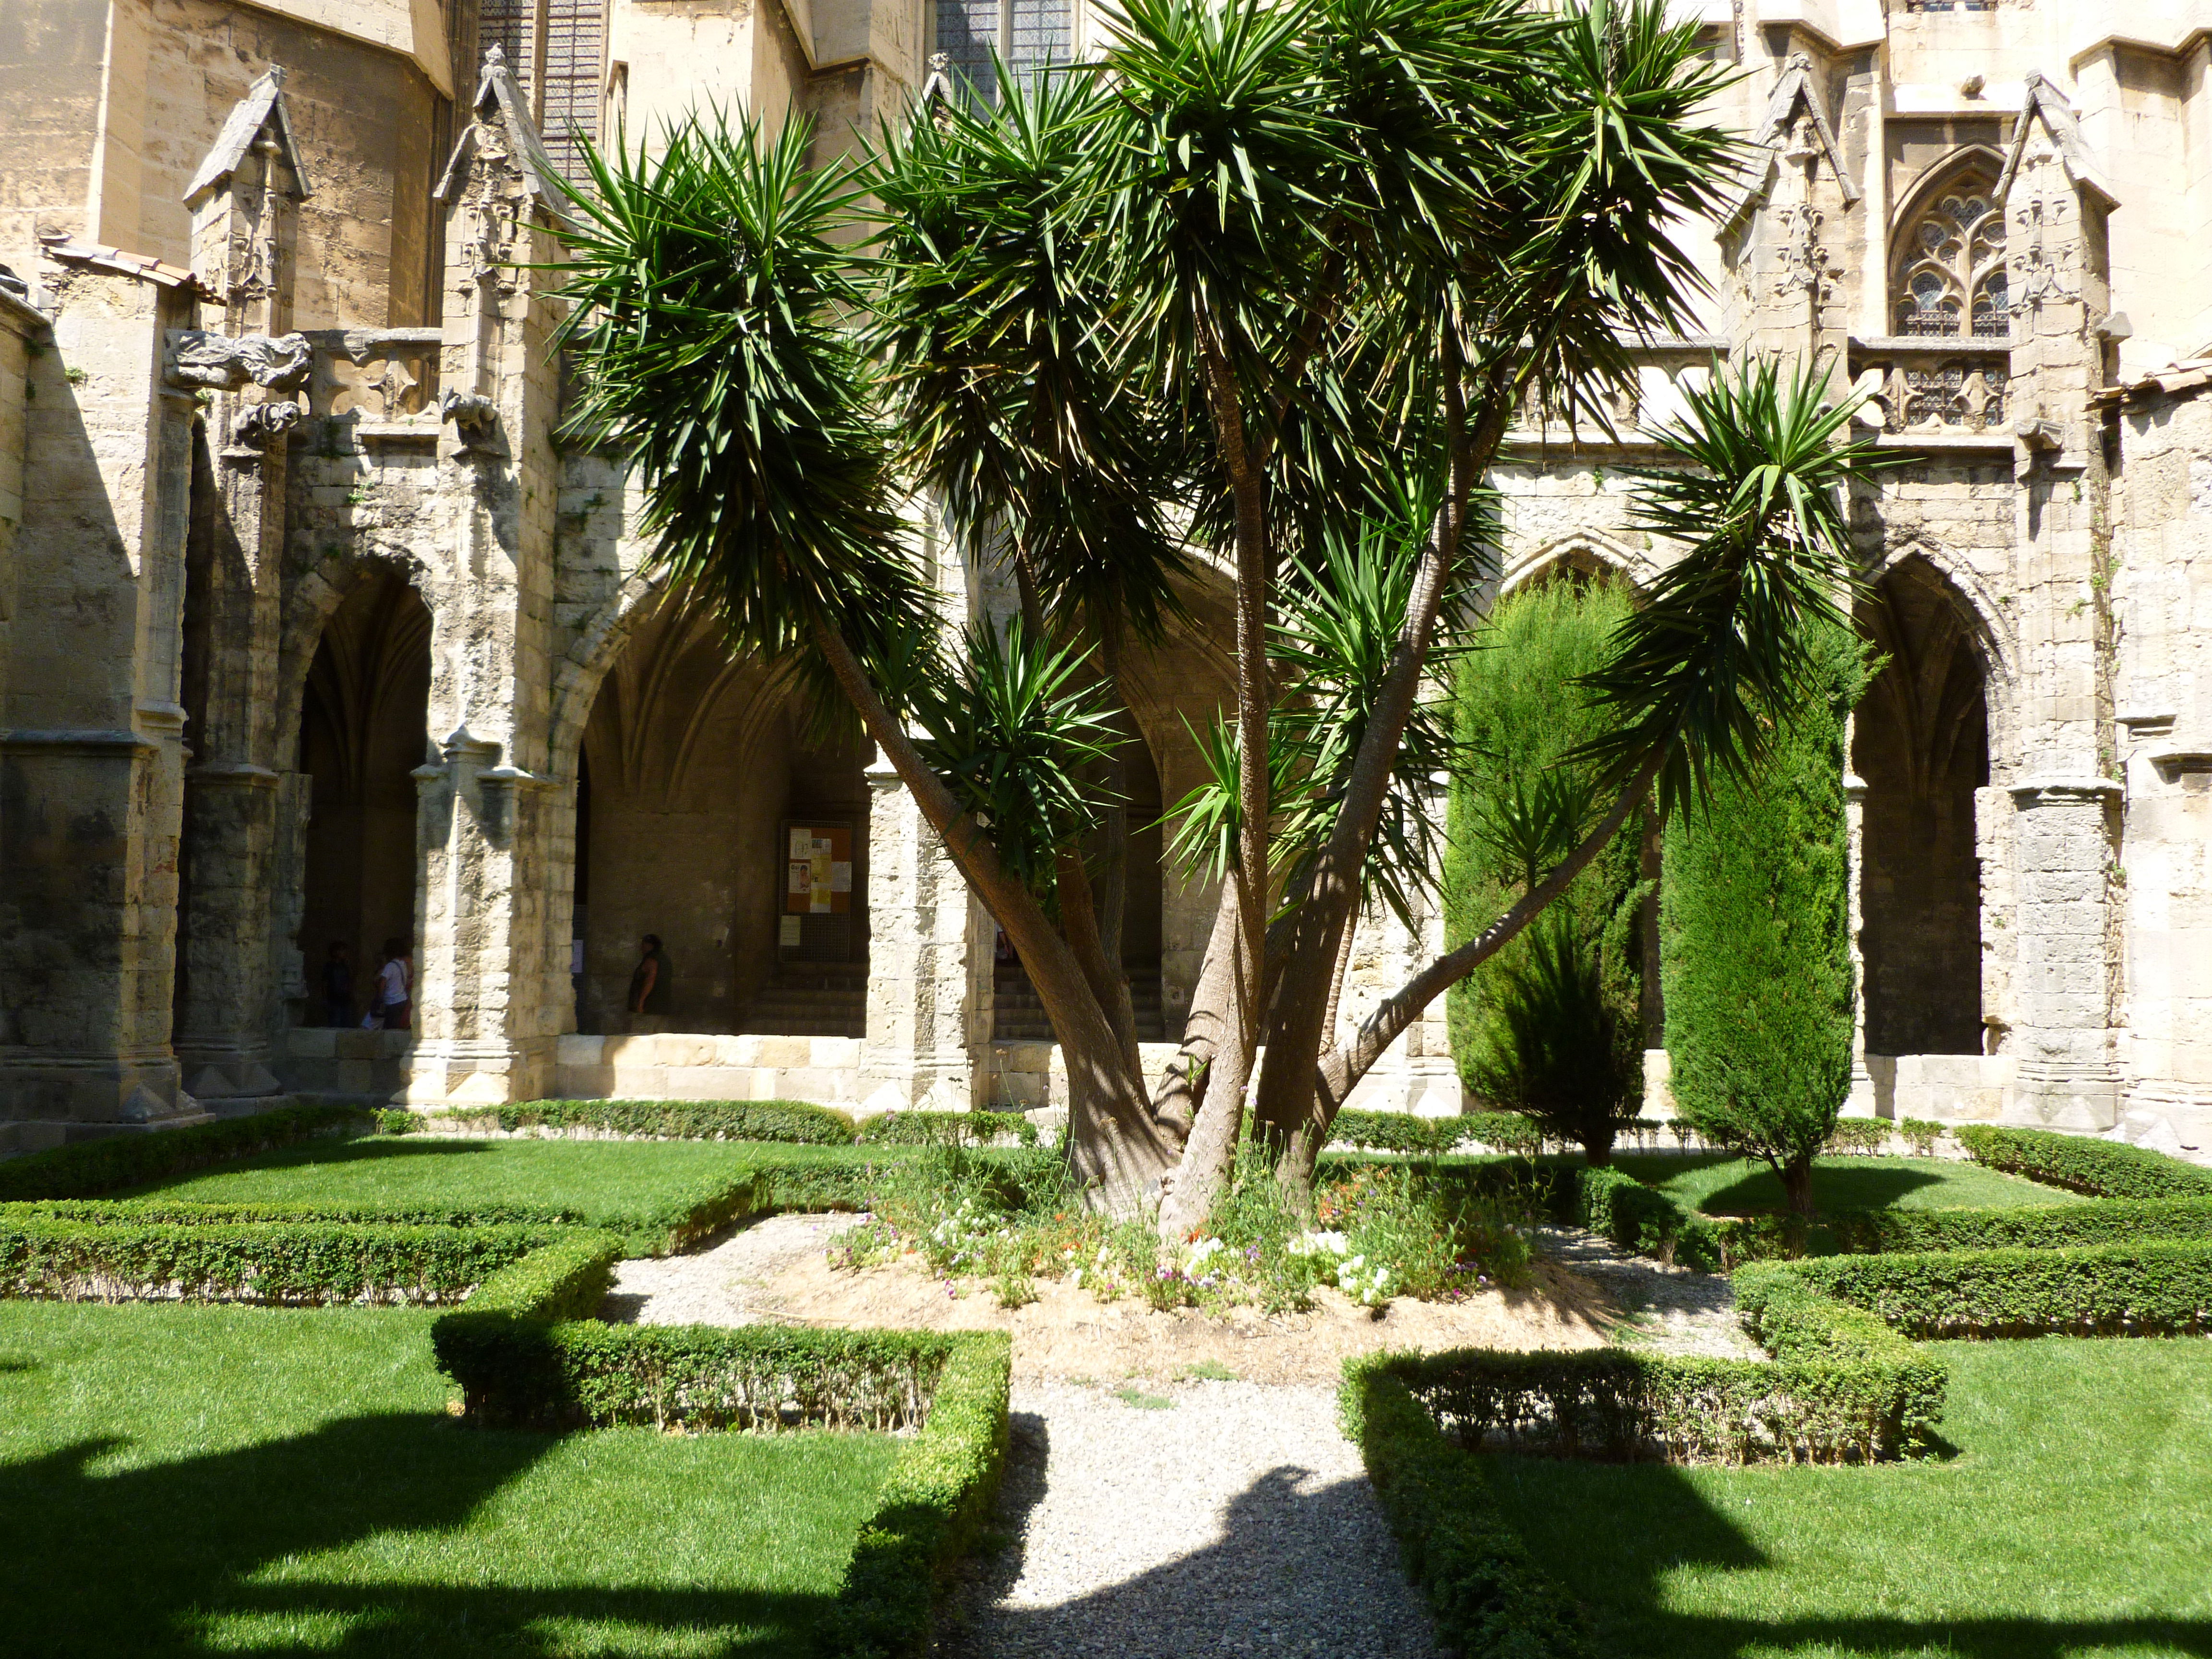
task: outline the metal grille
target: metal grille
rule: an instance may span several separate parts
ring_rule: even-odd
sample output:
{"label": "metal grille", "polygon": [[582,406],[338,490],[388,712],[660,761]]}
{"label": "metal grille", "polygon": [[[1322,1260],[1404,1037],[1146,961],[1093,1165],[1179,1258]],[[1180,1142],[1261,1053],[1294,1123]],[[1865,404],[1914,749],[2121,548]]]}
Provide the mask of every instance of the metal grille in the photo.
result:
{"label": "metal grille", "polygon": [[597,141],[601,114],[605,27],[603,0],[553,0],[549,9],[541,131],[548,155],[566,178],[579,182],[586,176],[580,138]]}
{"label": "metal grille", "polygon": [[1000,94],[990,56],[995,49],[1010,76],[1025,76],[1047,65],[1068,62],[1073,52],[1072,0],[937,0],[936,52],[944,54],[954,79],[964,82],[976,104],[995,106]]}
{"label": "metal grille", "polygon": [[937,0],[937,51],[945,56],[953,80],[965,82],[974,100],[986,106],[996,104],[997,83],[991,59],[992,51],[999,46],[1002,9],[1001,0]]}

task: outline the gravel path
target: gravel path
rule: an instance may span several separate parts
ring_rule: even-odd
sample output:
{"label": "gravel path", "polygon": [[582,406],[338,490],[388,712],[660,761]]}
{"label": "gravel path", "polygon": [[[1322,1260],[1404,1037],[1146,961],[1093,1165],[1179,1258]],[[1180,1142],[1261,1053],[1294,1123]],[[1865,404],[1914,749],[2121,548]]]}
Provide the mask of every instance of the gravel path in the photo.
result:
{"label": "gravel path", "polygon": [[1249,1653],[1334,1659],[1431,1659],[1438,1653],[1419,1593],[1409,1585],[1354,1449],[1337,1431],[1334,1389],[1214,1382],[1149,1386],[1129,1404],[1108,1384],[1032,1381],[1013,1389],[1014,1443],[999,1514],[1010,1546],[969,1563],[942,1620],[936,1652],[951,1659],[1031,1659],[1095,1654],[1141,1659]]}
{"label": "gravel path", "polygon": [[1647,1352],[1759,1360],[1769,1357],[1742,1332],[1735,1312],[1732,1285],[1727,1275],[1666,1267],[1650,1258],[1626,1255],[1605,1239],[1579,1229],[1542,1227],[1536,1230],[1536,1252],[1593,1280],[1626,1311],[1628,1318],[1610,1333],[1614,1342]]}
{"label": "gravel path", "polygon": [[613,1287],[602,1306],[601,1316],[613,1322],[659,1324],[702,1323],[731,1326],[755,1323],[775,1316],[760,1295],[768,1280],[786,1268],[821,1254],[827,1245],[860,1219],[851,1213],[792,1213],[769,1216],[732,1233],[706,1249],[664,1258],[626,1260],[617,1263]]}

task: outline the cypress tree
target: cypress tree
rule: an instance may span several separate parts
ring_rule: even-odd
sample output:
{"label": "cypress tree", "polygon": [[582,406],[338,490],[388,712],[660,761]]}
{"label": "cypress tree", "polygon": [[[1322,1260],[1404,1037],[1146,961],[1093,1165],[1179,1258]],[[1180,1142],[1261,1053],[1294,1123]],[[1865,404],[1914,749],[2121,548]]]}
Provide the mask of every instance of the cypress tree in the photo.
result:
{"label": "cypress tree", "polygon": [[1665,1026],[1677,1112],[1707,1138],[1764,1160],[1778,1173],[1794,1212],[1811,1214],[1811,1161],[1832,1131],[1850,1085],[1854,997],[1848,921],[1848,847],[1844,791],[1845,718],[1869,678],[1863,647],[1845,629],[1824,626],[1811,644],[1818,671],[1805,704],[1773,726],[1773,744],[1759,773],[1748,781],[1717,777],[1709,802],[1674,815],[1664,832],[1662,917]]}
{"label": "cypress tree", "polygon": [[[1554,1135],[1582,1144],[1593,1164],[1607,1162],[1617,1127],[1638,1114],[1643,1094],[1642,966],[1638,914],[1650,886],[1640,878],[1645,817],[1639,811],[1545,914],[1540,926],[1527,930],[1450,993],[1446,1009],[1454,1054],[1469,1096],[1488,1108],[1526,1111]],[[1559,766],[1561,758],[1606,729],[1606,719],[1575,682],[1610,660],[1612,635],[1635,603],[1625,584],[1553,580],[1501,599],[1478,646],[1462,659],[1457,690],[1457,735],[1465,749],[1450,799],[1450,842],[1444,869],[1445,920],[1455,945],[1509,908],[1530,878],[1527,848],[1516,851],[1500,827],[1589,797],[1589,769]],[[1580,826],[1560,824],[1560,843],[1539,862],[1547,867],[1578,840]]]}

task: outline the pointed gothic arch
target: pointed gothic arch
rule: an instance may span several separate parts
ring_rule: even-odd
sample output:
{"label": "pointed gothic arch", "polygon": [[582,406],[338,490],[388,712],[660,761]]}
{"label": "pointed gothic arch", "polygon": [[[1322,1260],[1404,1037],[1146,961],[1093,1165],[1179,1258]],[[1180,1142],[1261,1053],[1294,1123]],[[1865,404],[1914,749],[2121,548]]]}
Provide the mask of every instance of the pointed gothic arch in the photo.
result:
{"label": "pointed gothic arch", "polygon": [[1895,335],[1921,337],[2002,339],[2010,332],[2005,251],[2006,226],[2001,185],[2005,159],[1993,149],[1973,145],[1935,164],[1907,194],[1891,229],[1888,280],[1889,313]]}
{"label": "pointed gothic arch", "polygon": [[1858,605],[1858,622],[1883,660],[1853,717],[1851,767],[1865,785],[1859,849],[1866,1048],[1874,1054],[1972,1054],[1983,1052],[1982,894],[1977,821],[1978,792],[1990,782],[1994,649],[1971,601],[1934,562],[1916,550],[1889,562]]}

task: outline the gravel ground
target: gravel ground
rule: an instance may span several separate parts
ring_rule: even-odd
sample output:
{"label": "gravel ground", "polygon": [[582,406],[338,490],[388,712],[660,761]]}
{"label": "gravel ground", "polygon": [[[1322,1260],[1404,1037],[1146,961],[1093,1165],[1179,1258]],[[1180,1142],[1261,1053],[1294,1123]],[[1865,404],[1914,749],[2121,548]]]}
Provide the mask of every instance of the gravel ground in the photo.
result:
{"label": "gravel ground", "polygon": [[1009,1546],[969,1563],[941,1621],[936,1653],[951,1659],[1032,1659],[1096,1654],[1133,1659],[1248,1653],[1339,1659],[1432,1659],[1438,1652],[1419,1592],[1409,1586],[1355,1449],[1337,1431],[1334,1389],[1220,1382],[1146,1385],[1129,1404],[1108,1384],[1018,1381],[1012,1395],[1014,1443],[998,1516]]}
{"label": "gravel ground", "polygon": [[617,1263],[613,1287],[602,1306],[601,1317],[615,1322],[659,1324],[702,1323],[731,1326],[758,1322],[776,1314],[763,1293],[768,1280],[793,1265],[819,1255],[830,1243],[860,1219],[851,1213],[772,1214],[732,1232],[706,1249],[662,1258],[626,1260]]}
{"label": "gravel ground", "polygon": [[1736,1316],[1731,1282],[1726,1276],[1662,1266],[1652,1259],[1626,1255],[1602,1238],[1579,1229],[1546,1227],[1536,1229],[1536,1252],[1595,1282],[1627,1315],[1609,1334],[1614,1342],[1647,1352],[1759,1360],[1769,1357],[1743,1333]]}

